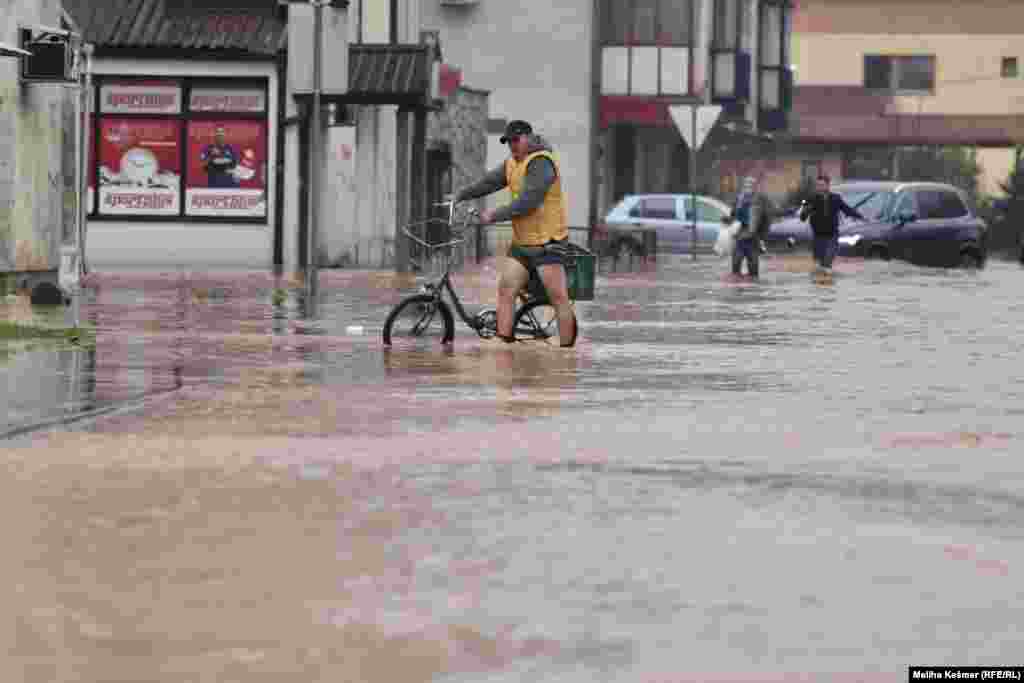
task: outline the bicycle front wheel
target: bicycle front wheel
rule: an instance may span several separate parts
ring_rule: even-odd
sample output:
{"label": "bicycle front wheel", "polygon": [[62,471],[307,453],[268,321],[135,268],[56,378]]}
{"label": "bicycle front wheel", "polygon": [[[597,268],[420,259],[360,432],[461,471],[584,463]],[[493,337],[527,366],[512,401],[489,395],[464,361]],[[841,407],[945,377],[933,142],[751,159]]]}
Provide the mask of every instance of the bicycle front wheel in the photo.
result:
{"label": "bicycle front wheel", "polygon": [[396,346],[412,348],[425,348],[436,345],[452,343],[454,335],[454,319],[448,306],[442,301],[428,294],[419,294],[408,297],[400,302],[390,313],[385,322],[383,330],[383,342],[385,346]]}
{"label": "bicycle front wheel", "polygon": [[[543,300],[531,300],[517,310],[514,320],[513,334],[516,339],[521,341],[532,340],[545,340],[553,338],[557,340],[559,335],[558,320],[556,310],[551,304]],[[578,329],[578,322],[574,314],[574,328]]]}

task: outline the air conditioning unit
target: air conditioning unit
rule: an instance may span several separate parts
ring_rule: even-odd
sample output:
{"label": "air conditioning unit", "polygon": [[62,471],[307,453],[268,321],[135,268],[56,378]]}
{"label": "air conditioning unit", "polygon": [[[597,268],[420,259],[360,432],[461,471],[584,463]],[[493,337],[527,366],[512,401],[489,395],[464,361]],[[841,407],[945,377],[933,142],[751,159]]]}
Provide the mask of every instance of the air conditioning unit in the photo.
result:
{"label": "air conditioning unit", "polygon": [[441,6],[469,6],[477,4],[480,0],[440,0]]}
{"label": "air conditioning unit", "polygon": [[45,30],[21,29],[21,47],[33,55],[21,58],[21,80],[27,82],[57,82],[61,83],[74,82],[74,54],[69,42],[69,32],[61,30]]}

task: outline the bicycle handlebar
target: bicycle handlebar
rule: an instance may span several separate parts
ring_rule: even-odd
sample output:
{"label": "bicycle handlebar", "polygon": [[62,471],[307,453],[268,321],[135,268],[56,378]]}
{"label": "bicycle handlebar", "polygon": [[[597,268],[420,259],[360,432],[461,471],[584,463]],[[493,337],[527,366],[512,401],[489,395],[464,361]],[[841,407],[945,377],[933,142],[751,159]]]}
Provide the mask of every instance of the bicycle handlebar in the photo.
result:
{"label": "bicycle handlebar", "polygon": [[[457,239],[446,242],[435,244],[431,244],[421,239],[410,231],[410,228],[417,225],[424,225],[439,220],[437,219],[427,219],[429,220],[411,223],[401,228],[404,234],[418,244],[429,249],[436,249],[452,247],[465,242],[464,238]],[[455,227],[455,210],[456,202],[453,200],[443,202],[435,202],[433,205],[437,207],[448,207],[449,211],[448,218],[446,222],[448,227],[461,236],[464,232],[465,226],[469,221],[465,220],[462,230]],[[467,213],[467,219],[479,217],[479,212],[474,208],[470,208]]]}

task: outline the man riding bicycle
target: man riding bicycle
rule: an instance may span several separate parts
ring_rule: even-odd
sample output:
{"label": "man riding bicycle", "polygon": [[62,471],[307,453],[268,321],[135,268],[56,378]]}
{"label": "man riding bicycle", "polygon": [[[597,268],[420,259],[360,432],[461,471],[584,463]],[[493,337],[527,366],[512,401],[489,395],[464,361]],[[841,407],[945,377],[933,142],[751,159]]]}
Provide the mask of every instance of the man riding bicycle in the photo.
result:
{"label": "man riding bicycle", "polygon": [[479,218],[484,225],[512,220],[513,239],[506,258],[502,259],[498,285],[497,336],[505,342],[515,342],[512,329],[516,298],[527,286],[532,271],[537,273],[557,314],[561,347],[573,347],[577,332],[574,314],[568,293],[564,261],[568,246],[568,232],[567,209],[558,166],[550,144],[539,135],[534,135],[529,123],[519,120],[510,121],[500,141],[510,147],[511,156],[500,166],[486,173],[480,180],[457,192],[453,198],[455,202],[478,198],[509,187],[514,201],[505,206],[483,211]]}

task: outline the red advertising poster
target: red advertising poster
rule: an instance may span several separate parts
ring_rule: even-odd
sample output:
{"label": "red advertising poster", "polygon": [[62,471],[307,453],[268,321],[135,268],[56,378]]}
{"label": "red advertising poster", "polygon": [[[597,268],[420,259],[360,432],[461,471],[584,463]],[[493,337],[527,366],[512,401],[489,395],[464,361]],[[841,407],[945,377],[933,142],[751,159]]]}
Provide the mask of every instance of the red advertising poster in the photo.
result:
{"label": "red advertising poster", "polygon": [[98,183],[99,213],[106,215],[178,215],[180,211],[180,121],[171,120],[103,117],[100,124]]}
{"label": "red advertising poster", "polygon": [[265,217],[267,212],[266,189],[267,159],[266,121],[226,120],[207,121],[193,121],[188,123],[188,166],[186,192],[186,214],[193,216],[243,217]]}

